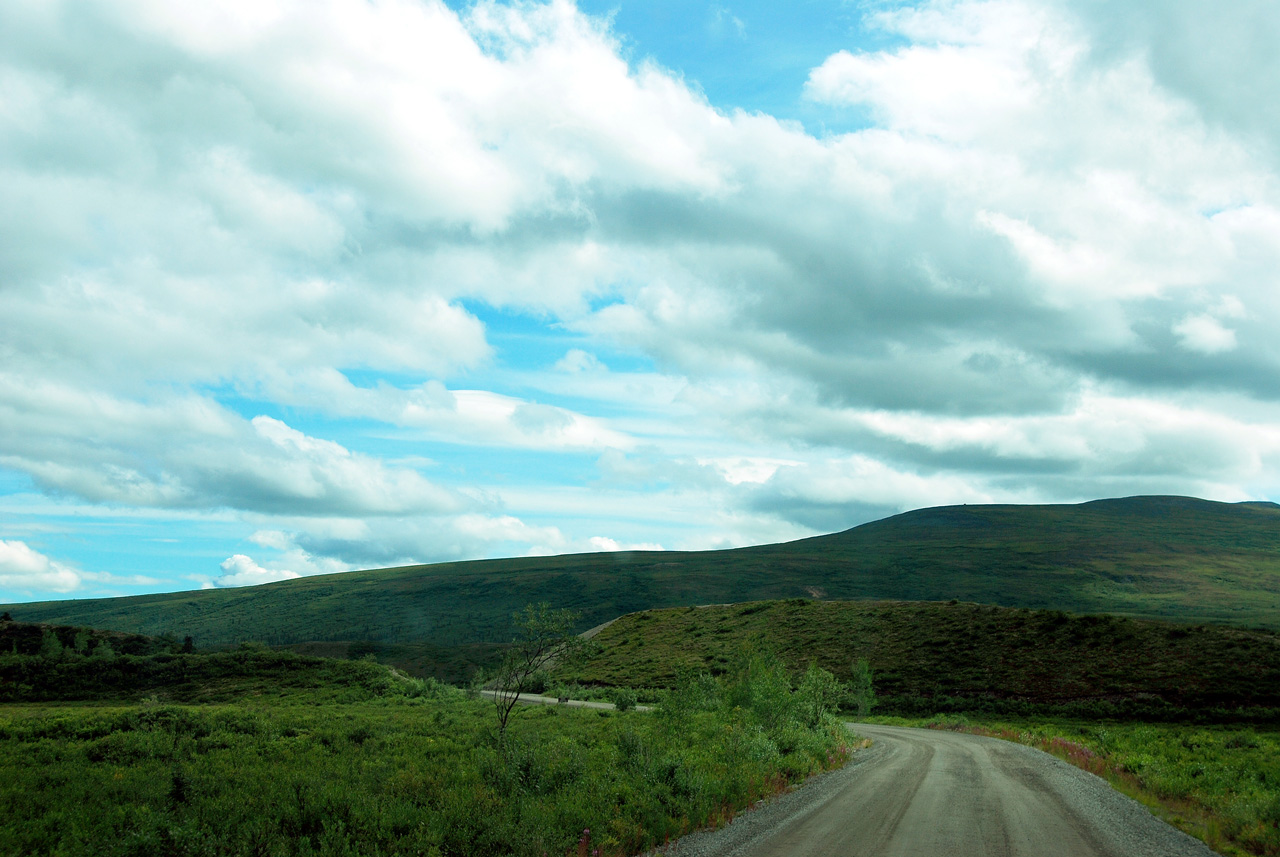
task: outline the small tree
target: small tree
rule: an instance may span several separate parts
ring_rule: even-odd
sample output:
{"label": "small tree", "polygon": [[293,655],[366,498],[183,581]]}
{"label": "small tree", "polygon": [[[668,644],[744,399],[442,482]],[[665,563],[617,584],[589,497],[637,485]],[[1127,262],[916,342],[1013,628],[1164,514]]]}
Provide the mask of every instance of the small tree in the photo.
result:
{"label": "small tree", "polygon": [[61,658],[64,651],[64,647],[56,632],[50,628],[45,628],[42,633],[42,639],[39,654],[41,657],[52,660],[56,660]]}
{"label": "small tree", "polygon": [[796,693],[799,699],[799,712],[806,728],[817,729],[829,716],[834,715],[842,698],[848,694],[848,688],[836,679],[835,675],[811,662],[807,671],[799,683]]}
{"label": "small tree", "polygon": [[495,675],[494,701],[499,724],[499,736],[503,738],[511,714],[521,693],[531,692],[535,675],[554,662],[564,662],[582,653],[584,641],[571,632],[580,615],[567,609],[553,610],[546,601],[535,605],[531,604],[513,614],[513,621],[518,633]]}
{"label": "small tree", "polygon": [[849,698],[851,705],[856,711],[858,717],[865,717],[876,703],[876,697],[873,685],[873,672],[866,658],[860,658],[853,667],[851,680],[849,684]]}

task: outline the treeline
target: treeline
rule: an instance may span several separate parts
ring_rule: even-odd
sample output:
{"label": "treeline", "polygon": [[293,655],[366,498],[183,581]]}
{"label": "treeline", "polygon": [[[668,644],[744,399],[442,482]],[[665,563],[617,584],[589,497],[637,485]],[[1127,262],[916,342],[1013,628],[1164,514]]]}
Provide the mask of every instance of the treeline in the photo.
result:
{"label": "treeline", "polygon": [[13,621],[6,612],[0,616],[0,655],[16,655],[39,656],[56,659],[64,655],[99,656],[127,655],[142,656],[168,651],[177,652],[185,648],[189,651],[194,648],[190,636],[181,641],[172,636],[160,637],[95,629],[86,627]]}
{"label": "treeline", "polygon": [[151,654],[104,654],[101,647],[85,655],[65,650],[58,656],[37,653],[0,655],[0,702],[34,702],[68,700],[138,699],[149,696],[180,702],[219,702],[254,693],[277,693],[287,689],[312,689],[325,692],[331,697],[355,700],[389,693],[412,694],[435,681],[395,677],[388,669],[371,660],[352,661],[313,657],[272,650],[257,644],[246,644],[235,650],[210,653],[189,653],[162,651]]}

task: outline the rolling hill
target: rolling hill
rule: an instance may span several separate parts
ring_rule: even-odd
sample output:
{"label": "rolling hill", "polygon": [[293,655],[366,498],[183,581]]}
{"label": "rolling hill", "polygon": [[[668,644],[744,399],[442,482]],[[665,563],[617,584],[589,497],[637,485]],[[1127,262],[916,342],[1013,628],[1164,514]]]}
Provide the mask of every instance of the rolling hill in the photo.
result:
{"label": "rolling hill", "polygon": [[648,608],[798,598],[966,602],[1280,629],[1280,506],[1267,503],[1228,504],[1180,497],[1136,497],[1067,505],[1025,506],[950,506],[913,511],[837,533],[788,543],[718,551],[602,553],[436,564],[318,576],[246,588],[5,605],[15,620],[79,625],[153,635],[192,636],[200,648],[256,640],[273,645],[352,641],[453,647],[509,639],[511,613],[528,602],[544,601],[582,611],[582,629]]}
{"label": "rolling hill", "polygon": [[615,686],[672,687],[684,673],[725,673],[742,654],[769,650],[798,672],[813,663],[848,681],[855,661],[865,658],[874,670],[880,712],[923,715],[948,710],[1023,714],[1063,713],[1089,716],[1162,718],[1250,716],[1273,723],[1280,710],[1280,632],[1209,625],[1187,625],[1109,616],[1073,616],[1057,610],[1033,610],[956,602],[826,601],[794,600],[653,610],[622,616],[593,637],[598,650],[584,663],[564,671],[563,680]]}

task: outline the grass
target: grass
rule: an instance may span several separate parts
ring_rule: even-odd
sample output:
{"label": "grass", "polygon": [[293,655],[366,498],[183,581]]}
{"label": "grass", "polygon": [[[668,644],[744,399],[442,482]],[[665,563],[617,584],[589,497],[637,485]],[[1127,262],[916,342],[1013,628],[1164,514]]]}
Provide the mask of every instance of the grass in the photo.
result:
{"label": "grass", "polygon": [[1280,634],[1217,626],[1189,626],[1114,617],[1068,615],[1059,611],[1004,608],[954,602],[819,602],[795,600],[647,611],[622,617],[597,635],[598,653],[564,680],[588,684],[666,687],[685,669],[724,671],[742,646],[768,647],[797,670],[812,661],[847,682],[854,661],[865,657],[873,668],[881,710],[907,714],[928,714],[940,711],[982,711],[1018,714],[1057,712],[1096,717],[1246,719],[1274,722],[1280,715]]}
{"label": "grass", "polygon": [[[655,714],[531,706],[516,710],[504,739],[497,736],[492,704],[434,682],[403,679],[370,661],[335,662],[252,648],[240,654],[121,656],[120,661],[150,660],[167,676],[180,663],[187,681],[158,685],[132,678],[116,684],[114,700],[0,703],[0,854],[130,857],[134,855],[501,855],[634,854],[695,828],[724,823],[744,806],[845,761],[847,733],[830,714],[830,697],[807,675],[796,684],[776,665],[755,659],[724,681],[695,676],[669,692]],[[65,654],[58,659],[8,655],[2,661],[44,662],[51,676],[35,685],[52,686],[70,663],[94,664],[95,658]],[[176,698],[217,699],[200,704],[173,702]],[[102,696],[105,687],[95,684],[84,692]],[[140,667],[133,678],[158,674]]]}
{"label": "grass", "polygon": [[923,725],[992,736],[1034,746],[1104,778],[1121,791],[1139,800],[1168,822],[1201,839],[1218,852],[1233,857],[1280,854],[1280,730],[1232,726],[1032,720],[1002,721],[961,716],[944,716],[926,719],[872,718],[877,721],[902,725]]}
{"label": "grass", "polygon": [[581,612],[583,630],[629,612],[660,607],[804,597],[818,599],[959,600],[1007,606],[1280,629],[1280,507],[1258,503],[1228,504],[1172,497],[1141,497],[1065,506],[966,506],[919,510],[830,535],[785,544],[706,552],[631,552],[477,561],[317,576],[252,587],[117,598],[0,605],[21,621],[82,625],[155,635],[192,636],[198,648],[234,645],[249,639],[277,646],[314,642],[340,647],[367,642],[390,646],[427,644],[438,649],[419,656],[434,662],[475,660],[476,651],[448,654],[443,648],[509,641],[511,614],[525,604],[546,601]]}

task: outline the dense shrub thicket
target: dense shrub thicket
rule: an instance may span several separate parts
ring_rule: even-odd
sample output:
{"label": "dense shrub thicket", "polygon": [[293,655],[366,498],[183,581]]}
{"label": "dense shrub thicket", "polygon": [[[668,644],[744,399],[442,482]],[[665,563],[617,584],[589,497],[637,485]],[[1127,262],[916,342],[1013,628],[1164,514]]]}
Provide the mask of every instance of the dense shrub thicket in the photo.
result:
{"label": "dense shrub thicket", "polygon": [[254,688],[274,693],[285,687],[323,688],[331,694],[347,690],[357,694],[389,692],[397,685],[390,672],[371,660],[349,661],[304,656],[247,643],[236,650],[205,654],[167,651],[146,655],[117,654],[108,647],[97,648],[85,655],[68,649],[31,655],[0,654],[0,702],[136,698],[153,693],[170,700],[205,701],[232,698]]}
{"label": "dense shrub thicket", "polygon": [[[560,855],[585,849],[607,855],[635,853],[693,828],[722,821],[756,799],[846,760],[848,732],[831,716],[842,689],[829,674],[815,668],[794,679],[777,661],[744,656],[725,676],[685,673],[653,713],[594,711],[556,706],[519,708],[499,741],[491,704],[430,681],[403,680],[370,662],[333,664],[333,685],[268,691],[269,683],[231,704],[188,706],[148,699],[139,704],[0,706],[0,812],[0,854],[112,855]],[[290,660],[259,649],[218,655],[155,655],[154,664],[121,666],[123,672],[173,671],[215,680],[237,664],[249,675],[281,677]],[[80,669],[78,661],[49,661],[50,677],[27,672],[30,687],[43,687]],[[311,680],[325,673],[310,665]]]}

